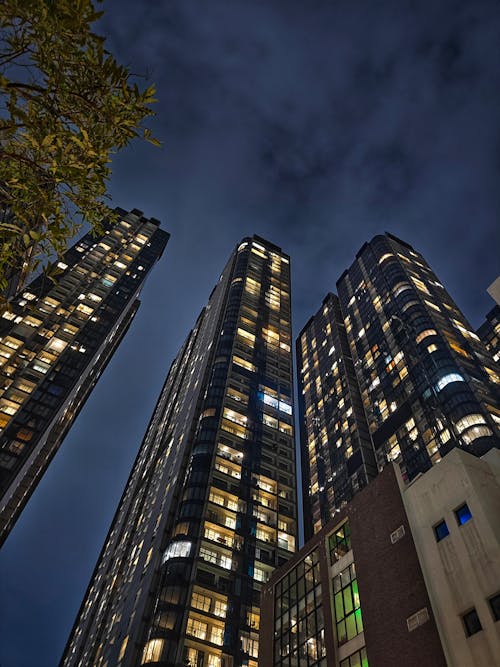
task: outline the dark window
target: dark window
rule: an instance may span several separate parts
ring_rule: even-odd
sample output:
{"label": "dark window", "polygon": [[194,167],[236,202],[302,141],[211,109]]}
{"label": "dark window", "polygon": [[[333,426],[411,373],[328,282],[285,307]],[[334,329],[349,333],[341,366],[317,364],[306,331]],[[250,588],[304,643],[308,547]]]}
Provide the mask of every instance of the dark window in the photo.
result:
{"label": "dark window", "polygon": [[500,620],[500,593],[489,599],[489,602],[492,613],[493,616],[495,621],[496,621]]}
{"label": "dark window", "polygon": [[333,564],[339,560],[343,556],[351,549],[349,524],[345,521],[329,538],[330,562]]}
{"label": "dark window", "polygon": [[473,517],[466,503],[465,503],[455,511],[456,518],[459,525],[463,525]]}
{"label": "dark window", "polygon": [[476,633],[482,630],[482,627],[476,610],[472,609],[467,613],[462,616],[463,621],[465,630],[467,636],[471,636]]}
{"label": "dark window", "polygon": [[445,538],[445,537],[449,535],[449,530],[445,521],[443,520],[434,526],[434,531],[436,539],[438,542]]}

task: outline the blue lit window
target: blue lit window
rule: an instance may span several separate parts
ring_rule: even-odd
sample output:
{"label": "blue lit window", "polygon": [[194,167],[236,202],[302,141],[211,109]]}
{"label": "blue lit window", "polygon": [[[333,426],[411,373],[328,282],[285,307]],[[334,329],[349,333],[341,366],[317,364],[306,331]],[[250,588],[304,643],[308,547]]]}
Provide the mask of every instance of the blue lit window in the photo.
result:
{"label": "blue lit window", "polygon": [[465,503],[455,511],[456,518],[459,525],[462,525],[469,521],[472,517],[471,511],[466,503]]}
{"label": "blue lit window", "polygon": [[434,531],[437,543],[443,539],[449,535],[449,530],[445,521],[446,520],[443,520],[434,526]]}
{"label": "blue lit window", "polygon": [[437,391],[441,391],[444,387],[451,383],[456,382],[465,382],[464,378],[458,373],[449,373],[438,380],[436,387]]}

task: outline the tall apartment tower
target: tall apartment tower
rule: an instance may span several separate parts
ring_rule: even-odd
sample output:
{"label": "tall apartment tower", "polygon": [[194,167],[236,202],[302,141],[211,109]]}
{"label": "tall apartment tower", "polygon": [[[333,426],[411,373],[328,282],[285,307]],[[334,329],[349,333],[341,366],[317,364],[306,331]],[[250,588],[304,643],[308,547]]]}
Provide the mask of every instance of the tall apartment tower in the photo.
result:
{"label": "tall apartment tower", "polygon": [[62,659],[63,666],[162,664],[166,666],[216,667],[257,667],[261,588],[276,567],[286,561],[296,549],[296,506],[290,308],[290,259],[277,247],[256,236],[244,239],[232,255],[194,327],[171,366]]}
{"label": "tall apartment tower", "polygon": [[35,488],[98,379],[126,332],[139,306],[138,295],[145,278],[162,253],[169,235],[158,228],[158,221],[144,218],[140,211],[127,212],[116,208],[119,218],[117,225],[105,226],[105,231],[99,238],[88,234],[65,253],[63,260],[58,263],[59,273],[52,281],[42,275],[29,284],[26,289],[15,297],[0,319],[0,543],[4,541]]}
{"label": "tall apartment tower", "polygon": [[326,524],[336,511],[371,480],[388,461],[399,461],[407,481],[428,469],[456,445],[478,456],[500,444],[500,412],[498,368],[488,351],[421,255],[405,242],[390,234],[384,234],[363,245],[350,268],[343,273],[337,283],[338,297],[329,293],[316,315],[311,318],[298,337],[297,348],[304,485],[306,538]]}

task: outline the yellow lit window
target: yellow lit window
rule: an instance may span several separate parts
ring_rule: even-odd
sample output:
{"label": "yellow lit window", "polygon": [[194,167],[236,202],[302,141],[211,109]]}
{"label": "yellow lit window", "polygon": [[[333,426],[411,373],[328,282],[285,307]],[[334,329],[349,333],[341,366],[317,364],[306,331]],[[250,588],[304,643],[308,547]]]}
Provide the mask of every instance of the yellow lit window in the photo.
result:
{"label": "yellow lit window", "polygon": [[23,319],[23,323],[34,328],[35,328],[42,324],[42,320],[36,318],[31,316],[27,316]]}
{"label": "yellow lit window", "polygon": [[234,364],[238,365],[250,371],[255,372],[256,368],[253,364],[246,360],[236,355],[233,355],[232,359],[233,363]]}
{"label": "yellow lit window", "polygon": [[217,626],[212,626],[210,636],[210,641],[214,644],[218,645],[222,645],[223,641],[223,627]]}
{"label": "yellow lit window", "polygon": [[437,331],[433,329],[423,330],[420,334],[418,334],[416,338],[416,342],[419,343],[427,337],[430,336],[437,335]]}
{"label": "yellow lit window", "polygon": [[121,646],[118,658],[118,661],[122,660],[123,657],[125,653],[128,642],[128,634],[124,639]]}
{"label": "yellow lit window", "polygon": [[94,310],[90,307],[84,304],[79,304],[76,309],[78,311],[86,315],[90,315],[93,311]]}
{"label": "yellow lit window", "polygon": [[242,425],[246,425],[247,421],[247,417],[228,408],[224,408],[223,417]]}
{"label": "yellow lit window", "polygon": [[391,253],[386,253],[379,259],[378,263],[380,264],[384,262],[386,260],[395,256]]}
{"label": "yellow lit window", "polygon": [[151,662],[157,662],[161,659],[161,655],[163,650],[164,640],[162,639],[152,639],[146,643],[143,653],[141,664],[145,664]]}
{"label": "yellow lit window", "polygon": [[237,334],[239,338],[243,340],[243,342],[244,342],[253,346],[255,342],[255,335],[241,328],[237,328]]}
{"label": "yellow lit window", "polygon": [[221,600],[216,599],[214,603],[214,607],[213,611],[214,615],[218,616],[219,617],[224,618],[226,617],[227,609],[227,602],[225,602]]}
{"label": "yellow lit window", "polygon": [[484,367],[484,368],[488,375],[491,381],[497,384],[500,383],[500,378],[498,374],[487,366]]}
{"label": "yellow lit window", "polygon": [[199,610],[204,611],[209,611],[211,603],[211,598],[208,596],[194,591],[191,600],[191,606]]}
{"label": "yellow lit window", "polygon": [[427,294],[431,294],[430,293],[425,283],[419,279],[411,275],[411,279],[418,289],[423,292]]}
{"label": "yellow lit window", "polygon": [[66,348],[67,344],[67,342],[55,337],[53,337],[47,347],[47,349],[52,351],[56,353],[60,353],[61,352]]}
{"label": "yellow lit window", "polygon": [[427,305],[431,308],[438,312],[440,312],[440,308],[435,304],[427,300],[424,300]]}
{"label": "yellow lit window", "polygon": [[227,391],[227,396],[231,399],[246,405],[248,402],[248,396],[232,387],[229,387]]}

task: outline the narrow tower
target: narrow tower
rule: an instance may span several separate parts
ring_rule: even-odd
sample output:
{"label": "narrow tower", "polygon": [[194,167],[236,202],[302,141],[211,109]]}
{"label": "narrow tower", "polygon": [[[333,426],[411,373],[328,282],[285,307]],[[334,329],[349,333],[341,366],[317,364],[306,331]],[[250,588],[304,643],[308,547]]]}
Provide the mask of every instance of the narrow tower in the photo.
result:
{"label": "narrow tower", "polygon": [[257,667],[261,588],[276,567],[286,561],[296,549],[296,482],[293,418],[289,258],[280,249],[258,237],[247,238],[235,249],[198,320],[171,366],[150,423],[62,659],[63,666],[160,664],[164,666],[219,667]]}
{"label": "narrow tower", "polygon": [[145,278],[162,253],[169,235],[158,228],[158,221],[144,218],[140,211],[127,212],[115,209],[121,220],[114,226],[105,225],[105,232],[99,238],[88,234],[67,251],[58,265],[59,273],[49,280],[44,274],[37,278],[15,297],[0,319],[0,543],[4,541],[104,369],[127,330],[139,306],[138,295]]}

